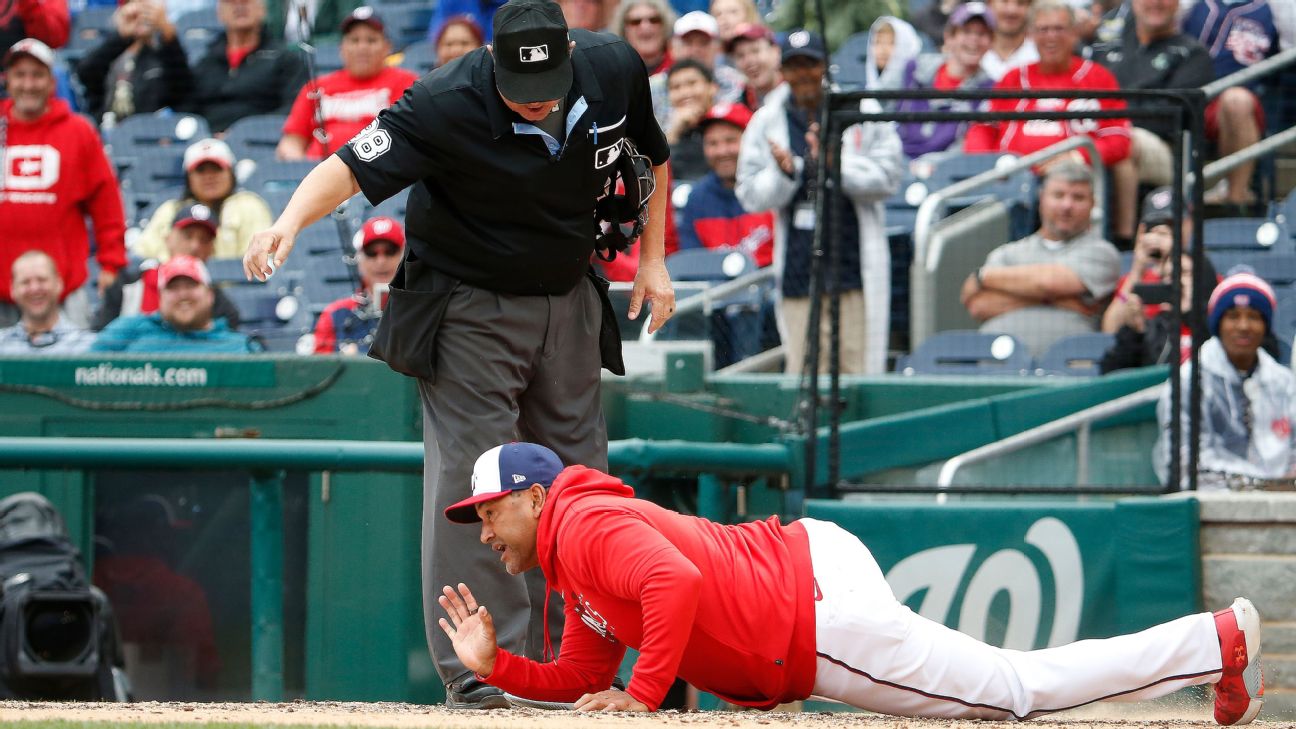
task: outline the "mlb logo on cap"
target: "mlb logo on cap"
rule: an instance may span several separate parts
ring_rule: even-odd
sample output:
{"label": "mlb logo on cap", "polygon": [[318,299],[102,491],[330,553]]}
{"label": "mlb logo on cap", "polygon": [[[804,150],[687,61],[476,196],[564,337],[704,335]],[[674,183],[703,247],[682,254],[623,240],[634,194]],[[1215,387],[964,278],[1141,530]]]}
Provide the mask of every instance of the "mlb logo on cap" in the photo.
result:
{"label": "mlb logo on cap", "polygon": [[520,60],[524,63],[533,63],[545,61],[549,59],[548,46],[546,43],[538,46],[528,47],[524,46],[519,49]]}
{"label": "mlb logo on cap", "polygon": [[530,443],[519,442],[493,447],[476,460],[472,476],[472,496],[447,507],[444,512],[447,519],[453,522],[466,524],[480,521],[475,508],[477,504],[498,499],[516,491],[525,491],[536,483],[548,489],[564,467],[561,461],[553,451],[543,446]]}

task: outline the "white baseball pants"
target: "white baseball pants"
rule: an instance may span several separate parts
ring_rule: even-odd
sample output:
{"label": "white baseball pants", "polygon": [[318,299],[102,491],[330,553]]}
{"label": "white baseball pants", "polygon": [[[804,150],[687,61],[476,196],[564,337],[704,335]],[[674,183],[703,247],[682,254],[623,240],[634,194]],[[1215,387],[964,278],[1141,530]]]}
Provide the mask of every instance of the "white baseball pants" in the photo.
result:
{"label": "white baseball pants", "polygon": [[817,670],[813,695],[872,711],[901,716],[1005,720],[1024,719],[1105,699],[1136,701],[1158,697],[1187,686],[1216,682],[1221,676],[1222,659],[1213,614],[1202,612],[1128,635],[1027,652],[997,648],[916,614],[898,602],[869,550],[854,535],[829,522],[801,519],[808,533],[813,570],[821,599],[816,603]]}

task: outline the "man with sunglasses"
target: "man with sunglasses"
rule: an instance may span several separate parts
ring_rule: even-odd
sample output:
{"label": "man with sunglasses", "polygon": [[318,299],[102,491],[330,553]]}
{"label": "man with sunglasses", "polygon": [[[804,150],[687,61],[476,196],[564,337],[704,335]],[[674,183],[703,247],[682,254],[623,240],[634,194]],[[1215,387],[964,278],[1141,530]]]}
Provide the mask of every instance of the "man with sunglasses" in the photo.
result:
{"label": "man with sunglasses", "polygon": [[369,354],[416,380],[423,403],[426,458],[422,550],[425,625],[430,649],[451,708],[496,708],[506,703],[499,691],[479,681],[461,663],[435,621],[437,587],[472,578],[514,617],[501,627],[502,643],[527,656],[542,658],[544,625],[562,628],[562,600],[545,601],[542,579],[505,576],[487,553],[479,556],[472,531],[439,522],[435,515],[465,494],[475,453],[520,436],[542,442],[573,462],[607,464],[607,432],[600,399],[600,366],[624,375],[619,332],[604,281],[590,268],[593,253],[641,236],[628,316],[637,320],[646,301],[651,307],[650,332],[659,329],[674,311],[674,294],[664,263],[668,144],[653,117],[646,70],[640,56],[619,37],[567,27],[561,8],[549,0],[510,0],[494,16],[494,42],[424,76],[373,123],[308,174],[273,227],[253,237],[244,261],[246,277],[263,280],[284,264],[297,234],[361,190],[374,205],[410,186],[404,258],[394,279]]}
{"label": "man with sunglasses", "polygon": [[387,289],[397,271],[406,242],[403,226],[397,221],[388,217],[375,217],[366,222],[353,241],[357,252],[356,263],[362,287],[353,294],[330,303],[320,315],[315,326],[314,354],[341,354],[363,355],[368,353],[380,316]]}
{"label": "man with sunglasses", "polygon": [[0,354],[74,354],[86,351],[95,339],[93,333],[77,328],[60,315],[59,303],[63,285],[56,263],[47,253],[31,249],[18,257],[12,264],[11,295],[21,315],[19,322],[11,327],[0,329]]}

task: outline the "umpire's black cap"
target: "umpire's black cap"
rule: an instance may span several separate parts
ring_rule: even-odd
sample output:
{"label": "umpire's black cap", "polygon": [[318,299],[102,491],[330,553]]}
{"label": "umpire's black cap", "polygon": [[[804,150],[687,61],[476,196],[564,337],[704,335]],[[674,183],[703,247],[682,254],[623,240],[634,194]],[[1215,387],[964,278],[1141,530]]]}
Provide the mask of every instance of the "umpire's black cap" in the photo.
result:
{"label": "umpire's black cap", "polygon": [[552,0],[511,0],[496,12],[493,22],[494,37],[493,52],[497,87],[504,97],[516,103],[531,103],[565,98],[571,86],[573,77],[568,44],[568,28],[560,6]]}

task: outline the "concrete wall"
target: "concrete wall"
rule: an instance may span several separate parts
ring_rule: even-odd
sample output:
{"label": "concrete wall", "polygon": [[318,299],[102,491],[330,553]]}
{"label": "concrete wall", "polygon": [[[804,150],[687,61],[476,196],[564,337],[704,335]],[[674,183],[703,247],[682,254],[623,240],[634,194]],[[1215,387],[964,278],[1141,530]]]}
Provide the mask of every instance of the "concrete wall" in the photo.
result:
{"label": "concrete wall", "polygon": [[1256,606],[1262,618],[1266,703],[1260,718],[1269,720],[1296,719],[1296,493],[1203,493],[1197,495],[1201,504],[1201,539],[1204,606],[1212,610],[1227,606],[1236,596],[1247,596]]}

